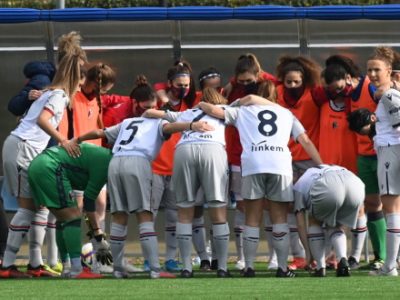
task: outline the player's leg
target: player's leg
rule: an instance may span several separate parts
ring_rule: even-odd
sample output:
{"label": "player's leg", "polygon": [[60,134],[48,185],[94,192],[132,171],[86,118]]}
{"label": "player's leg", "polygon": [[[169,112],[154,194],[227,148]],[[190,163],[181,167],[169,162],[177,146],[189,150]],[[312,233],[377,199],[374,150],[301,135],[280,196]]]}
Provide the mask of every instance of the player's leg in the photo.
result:
{"label": "player's leg", "polygon": [[62,265],[61,264],[58,260],[58,250],[56,240],[56,217],[50,212],[47,219],[46,237],[47,251],[47,264],[50,269],[55,272],[60,273],[61,273],[62,269]]}
{"label": "player's leg", "polygon": [[367,230],[367,220],[364,209],[364,205],[360,209],[355,228],[351,229],[352,237],[352,246],[350,255],[348,260],[351,269],[358,269],[362,251],[364,244],[366,236]]}
{"label": "player's leg", "polygon": [[189,204],[184,207],[182,203],[179,203],[178,212],[178,221],[176,226],[177,234],[176,238],[178,243],[179,250],[181,255],[183,265],[181,273],[181,278],[189,278],[193,276],[192,263],[191,259],[192,249],[192,225],[194,214],[194,206]]}
{"label": "player's leg", "polygon": [[270,217],[269,207],[269,203],[268,201],[264,201],[264,229],[266,233],[266,237],[267,241],[269,254],[267,255],[269,256],[268,261],[268,269],[271,270],[276,270],[277,268],[277,259],[276,252],[273,248],[272,237],[272,225]]}
{"label": "player's leg", "polygon": [[314,275],[320,277],[320,276],[324,277],[326,268],[325,255],[325,247],[324,249],[325,241],[325,234],[321,226],[321,222],[311,216],[309,216],[308,228],[307,233],[307,237],[310,249],[312,256],[316,263],[317,270],[315,271]]}
{"label": "player's leg", "polygon": [[204,203],[204,197],[202,192],[201,195],[201,200],[198,199],[199,195],[199,191],[196,199],[197,205],[196,203],[195,209],[192,230],[192,239],[194,247],[200,259],[200,269],[205,270],[210,270],[210,260],[206,250],[206,236],[204,220],[204,210],[202,205],[200,206],[197,204]]}
{"label": "player's leg", "polygon": [[128,230],[127,226],[128,224],[128,214],[124,211],[116,211],[112,213],[112,217],[110,235],[110,245],[113,258],[113,273],[114,277],[118,278],[122,278],[126,277],[125,275],[124,260],[124,254],[125,246]]}
{"label": "player's leg", "polygon": [[245,215],[245,205],[243,201],[243,198],[241,194],[241,171],[240,166],[236,166],[232,165],[231,167],[230,186],[230,190],[233,195],[235,199],[236,205],[234,223],[235,242],[237,254],[237,262],[235,267],[240,270],[244,270],[244,263],[243,240],[243,235]]}

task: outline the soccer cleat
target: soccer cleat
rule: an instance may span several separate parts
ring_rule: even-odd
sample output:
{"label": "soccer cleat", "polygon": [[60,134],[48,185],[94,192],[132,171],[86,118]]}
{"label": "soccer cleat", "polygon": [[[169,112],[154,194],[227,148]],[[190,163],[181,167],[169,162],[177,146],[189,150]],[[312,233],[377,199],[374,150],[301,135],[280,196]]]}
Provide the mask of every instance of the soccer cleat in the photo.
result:
{"label": "soccer cleat", "polygon": [[58,272],[57,274],[54,274],[54,271],[47,271],[45,267],[42,265],[37,266],[39,267],[33,267],[29,264],[28,263],[27,270],[27,274],[31,275],[33,277],[57,277],[59,276]]}
{"label": "soccer cleat", "polygon": [[142,268],[134,266],[133,264],[129,263],[127,259],[124,259],[124,268],[126,272],[131,273],[137,273],[144,272],[144,270]]}
{"label": "soccer cleat", "polygon": [[165,261],[165,270],[169,272],[179,272],[183,269],[178,265],[178,262],[172,259]]}
{"label": "soccer cleat", "polygon": [[112,274],[114,278],[119,279],[126,279],[134,277],[132,275],[125,271],[112,271],[114,272]]}
{"label": "soccer cleat", "polygon": [[190,271],[185,269],[186,270],[182,270],[180,274],[180,277],[183,278],[193,278],[193,270],[191,273]]}
{"label": "soccer cleat", "polygon": [[61,274],[63,269],[63,265],[59,260],[54,266],[50,266],[51,269],[56,272]]}
{"label": "soccer cleat", "polygon": [[354,270],[360,268],[360,265],[358,261],[352,256],[350,256],[348,260],[348,263],[351,270]]}
{"label": "soccer cleat", "polygon": [[0,268],[0,278],[32,278],[32,276],[26,273],[19,271],[15,265],[12,265],[6,268]]}
{"label": "soccer cleat", "polygon": [[54,269],[48,265],[44,264],[46,265],[43,265],[44,270],[45,270],[50,273],[51,273],[55,276],[60,276],[62,271],[62,267],[61,265],[61,270],[60,272],[56,271],[57,269],[58,271],[58,268]]}
{"label": "soccer cleat", "polygon": [[336,272],[336,276],[339,277],[349,277],[350,275],[350,271],[349,264],[346,258],[342,257],[337,266]]}
{"label": "soccer cleat", "polygon": [[218,268],[218,261],[217,259],[213,259],[211,262],[211,270],[217,270]]}
{"label": "soccer cleat", "polygon": [[301,257],[294,257],[292,262],[288,265],[288,268],[292,270],[304,269],[306,266],[306,262],[305,258]]}
{"label": "soccer cleat", "polygon": [[288,268],[286,272],[281,269],[283,268],[278,267],[276,274],[276,277],[283,278],[292,278],[296,276],[294,272]]}
{"label": "soccer cleat", "polygon": [[210,261],[208,260],[201,260],[199,269],[203,271],[210,271],[211,269]]}
{"label": "soccer cleat", "polygon": [[326,277],[326,270],[325,268],[321,268],[316,270],[312,273],[311,272],[311,276],[314,277]]}
{"label": "soccer cleat", "polygon": [[233,277],[229,271],[230,270],[226,270],[220,269],[217,271],[217,277],[220,278],[229,278]]}
{"label": "soccer cleat", "polygon": [[336,270],[337,268],[337,263],[336,259],[332,258],[334,259],[327,259],[326,262],[326,269]]}
{"label": "soccer cleat", "polygon": [[150,270],[150,265],[148,260],[144,260],[143,267],[143,271],[146,272],[150,272],[151,268]]}
{"label": "soccer cleat", "polygon": [[103,278],[103,275],[95,273],[93,273],[90,269],[86,268],[83,268],[83,269],[80,273],[76,274],[70,273],[70,278],[81,279],[98,279]]}
{"label": "soccer cleat", "polygon": [[398,272],[396,268],[397,267],[395,267],[388,271],[385,270],[385,266],[382,266],[381,268],[377,270],[373,270],[369,272],[369,275],[372,276],[398,276]]}
{"label": "soccer cleat", "polygon": [[176,275],[173,274],[168,272],[162,271],[156,272],[158,271],[150,271],[150,278],[152,279],[167,278],[168,279],[172,278],[176,278]]}
{"label": "soccer cleat", "polygon": [[379,259],[374,259],[374,261],[372,261],[369,265],[371,270],[377,270],[381,269],[384,263],[384,261],[383,260],[378,258]]}
{"label": "soccer cleat", "polygon": [[245,269],[245,264],[244,260],[238,260],[235,266],[236,269],[240,271]]}
{"label": "soccer cleat", "polygon": [[255,277],[255,273],[254,269],[250,268],[247,268],[242,274],[242,276],[246,278],[250,278]]}

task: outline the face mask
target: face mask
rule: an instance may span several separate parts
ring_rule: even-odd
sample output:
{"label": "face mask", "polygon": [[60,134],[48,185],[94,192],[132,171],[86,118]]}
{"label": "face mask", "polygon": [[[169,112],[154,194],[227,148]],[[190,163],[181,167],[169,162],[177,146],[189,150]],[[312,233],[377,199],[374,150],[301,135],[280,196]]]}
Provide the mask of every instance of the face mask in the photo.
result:
{"label": "face mask", "polygon": [[250,83],[249,83],[245,85],[244,84],[244,88],[246,95],[252,94],[256,94],[258,89],[258,85],[257,82],[252,82]]}
{"label": "face mask", "polygon": [[346,85],[343,90],[342,90],[339,92],[335,92],[327,91],[327,93],[330,99],[333,100],[334,100],[340,97],[347,97],[351,96],[351,95],[353,91],[354,90],[352,85],[350,84],[346,84]]}
{"label": "face mask", "polygon": [[86,93],[82,90],[81,90],[82,92],[88,100],[92,100],[96,98],[97,96],[97,91],[95,90],[91,91],[93,92],[87,93]]}
{"label": "face mask", "polygon": [[176,87],[172,86],[171,88],[171,92],[176,99],[182,100],[187,96],[189,92],[189,88],[181,87]]}
{"label": "face mask", "polygon": [[304,91],[304,87],[302,86],[294,88],[285,88],[285,91],[290,98],[297,100],[303,95]]}

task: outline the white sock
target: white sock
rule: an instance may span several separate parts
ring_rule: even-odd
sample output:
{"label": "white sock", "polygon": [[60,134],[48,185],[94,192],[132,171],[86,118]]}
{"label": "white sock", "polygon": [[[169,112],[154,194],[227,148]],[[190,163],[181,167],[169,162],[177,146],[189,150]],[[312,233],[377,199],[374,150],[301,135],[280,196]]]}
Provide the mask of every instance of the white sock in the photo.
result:
{"label": "white sock", "polygon": [[78,274],[82,272],[82,268],[81,259],[80,257],[76,258],[71,258],[70,262],[71,264],[71,273],[76,274]]}
{"label": "white sock", "polygon": [[177,217],[177,211],[172,209],[165,209],[165,238],[166,250],[165,259],[166,261],[171,260],[175,260],[176,256],[177,248],[176,231]]}
{"label": "white sock", "polygon": [[210,259],[215,260],[217,260],[216,249],[215,250],[215,245],[213,237],[213,231],[214,230],[210,229],[210,238],[211,254],[212,258]]}
{"label": "white sock", "polygon": [[160,271],[159,257],[158,246],[158,242],[157,235],[154,229],[154,222],[144,222],[139,225],[140,240],[144,257],[148,260],[151,270],[158,272]]}
{"label": "white sock", "polygon": [[250,268],[254,269],[254,262],[259,242],[260,232],[259,227],[253,227],[245,225],[244,227],[243,236],[243,245],[245,261],[245,269]]}
{"label": "white sock", "polygon": [[124,255],[124,251],[125,243],[127,236],[127,226],[118,224],[113,222],[111,225],[110,240],[110,246],[113,258],[114,271],[118,271],[123,272],[124,270],[124,260],[123,262]]}
{"label": "white sock", "polygon": [[191,260],[192,248],[192,224],[187,224],[178,222],[176,226],[176,233],[177,235],[176,239],[178,243],[179,249],[182,259],[183,266],[183,270],[187,270],[191,272],[192,272],[192,264]]}
{"label": "white sock", "polygon": [[204,217],[202,216],[202,217],[193,219],[192,232],[192,239],[194,247],[197,253],[201,260],[208,260],[209,258],[206,251],[206,236],[204,224]]}
{"label": "white sock", "polygon": [[324,247],[325,243],[325,235],[322,228],[319,226],[310,226],[308,229],[308,234],[307,236],[310,248],[311,253],[317,264],[317,269],[326,268],[325,255],[325,251]]}
{"label": "white sock", "polygon": [[292,253],[293,257],[298,257],[305,258],[305,250],[302,244],[301,243],[298,232],[297,227],[296,217],[295,217],[294,213],[289,213],[287,217],[289,227],[290,231],[290,246]]}
{"label": "white sock", "polygon": [[355,228],[351,230],[352,236],[352,251],[350,256],[354,257],[359,263],[360,259],[365,240],[367,231],[367,220],[366,215],[363,215],[363,216],[357,219],[356,228]]}
{"label": "white sock", "polygon": [[52,267],[56,265],[58,262],[58,250],[56,240],[56,218],[50,211],[48,216],[47,223],[46,234],[47,252],[47,264]]}
{"label": "white sock", "polygon": [[287,223],[282,223],[284,224],[273,224],[273,233],[272,231],[273,239],[273,247],[277,253],[278,265],[279,268],[286,272],[287,270],[287,263],[289,252],[290,241],[289,240],[289,227]]}
{"label": "white sock", "polygon": [[23,208],[19,208],[14,216],[10,222],[6,248],[3,259],[3,267],[8,267],[15,264],[16,256],[19,250],[22,243],[23,239],[29,230],[32,220],[36,212]]}
{"label": "white sock", "polygon": [[43,264],[42,254],[41,250],[44,240],[46,232],[47,222],[49,211],[45,209],[40,209],[36,212],[34,217],[31,222],[31,225],[28,237],[29,243],[29,264],[33,267],[37,267]]}
{"label": "white sock", "polygon": [[392,213],[390,214],[386,214],[387,227],[386,238],[386,254],[385,267],[387,271],[389,271],[396,267],[396,259],[399,248],[400,242],[400,213]]}
{"label": "white sock", "polygon": [[234,218],[235,225],[234,229],[235,235],[235,241],[238,259],[238,260],[242,260],[244,259],[243,240],[243,233],[245,217],[244,213],[237,209],[235,211],[235,220]]}
{"label": "white sock", "polygon": [[339,262],[342,258],[347,258],[347,243],[346,236],[342,230],[337,228],[331,228],[328,230],[330,237],[331,243],[335,251],[336,256],[336,260]]}
{"label": "white sock", "polygon": [[218,269],[221,269],[225,271],[227,270],[228,246],[229,248],[229,235],[230,233],[228,223],[223,223],[225,224],[214,224],[212,225],[213,231],[213,236],[218,262]]}
{"label": "white sock", "polygon": [[272,225],[269,214],[269,212],[265,210],[264,213],[264,229],[266,233],[266,237],[268,245],[269,254],[269,261],[276,259],[276,252],[273,247],[273,246]]}

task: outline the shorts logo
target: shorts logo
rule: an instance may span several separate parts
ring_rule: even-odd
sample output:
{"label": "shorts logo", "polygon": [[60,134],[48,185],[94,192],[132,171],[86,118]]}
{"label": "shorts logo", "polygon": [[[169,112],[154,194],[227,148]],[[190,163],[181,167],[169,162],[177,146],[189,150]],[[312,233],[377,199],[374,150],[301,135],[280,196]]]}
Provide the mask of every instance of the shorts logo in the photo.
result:
{"label": "shorts logo", "polygon": [[267,141],[265,140],[256,144],[252,143],[251,148],[251,152],[269,151],[278,152],[284,152],[284,148],[280,146],[267,145]]}
{"label": "shorts logo", "polygon": [[390,165],[390,162],[386,162],[385,165],[386,169],[388,169]]}

